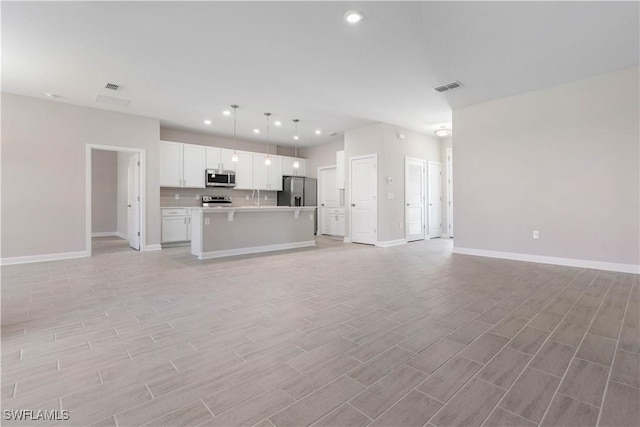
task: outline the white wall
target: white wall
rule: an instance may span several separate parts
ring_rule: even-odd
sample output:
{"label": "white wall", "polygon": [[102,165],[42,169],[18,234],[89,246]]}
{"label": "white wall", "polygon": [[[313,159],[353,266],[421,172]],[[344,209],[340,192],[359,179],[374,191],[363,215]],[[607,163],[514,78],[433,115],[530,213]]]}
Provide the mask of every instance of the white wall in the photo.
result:
{"label": "white wall", "polygon": [[2,258],[85,252],[85,144],[95,144],[146,149],[147,159],[146,188],[147,209],[146,222],[147,244],[160,244],[159,177],[159,120],[153,119],[3,93],[2,98]]}
{"label": "white wall", "polygon": [[92,150],[92,233],[108,232],[115,233],[117,226],[117,179],[118,159],[117,152],[101,150]]}
{"label": "white wall", "polygon": [[[447,169],[447,149],[452,148],[452,136],[444,138],[441,138],[441,158],[443,182],[442,191],[443,208],[442,213],[442,232],[448,235],[449,231],[449,224],[448,220],[449,208],[449,200],[447,192],[447,184],[446,182],[448,170]],[[452,169],[456,166],[452,165]],[[455,194],[455,187],[453,190]]]}
{"label": "white wall", "polygon": [[300,157],[307,159],[306,170],[306,176],[313,178],[318,178],[318,168],[321,167],[332,166],[336,165],[336,152],[344,150],[344,139],[341,137],[333,141],[328,142],[324,144],[307,147],[298,150]]}
{"label": "white wall", "polygon": [[128,236],[128,169],[131,153],[123,152],[117,152],[117,222],[117,226],[116,231],[120,237]]}
{"label": "white wall", "polygon": [[[405,157],[413,157],[423,159],[427,161],[441,161],[441,145],[438,138],[383,123],[378,123],[361,128],[345,132],[345,140],[344,144],[346,164],[345,172],[346,202],[348,206],[349,194],[349,158],[370,154],[377,154],[378,162],[378,242],[386,242],[405,239],[404,220],[405,216],[404,189],[405,176],[404,171]],[[346,235],[349,236],[348,223],[348,209],[347,211],[347,226]],[[389,193],[393,193],[393,199],[388,199]],[[404,139],[399,139],[399,134],[404,134]],[[388,184],[388,178],[392,178],[393,182]]]}
{"label": "white wall", "polygon": [[[575,259],[636,266],[640,263],[640,166],[639,71],[638,67],[456,110],[453,115],[455,133],[454,200],[455,245],[458,251],[462,248]],[[540,230],[540,240],[532,239],[532,230]]]}

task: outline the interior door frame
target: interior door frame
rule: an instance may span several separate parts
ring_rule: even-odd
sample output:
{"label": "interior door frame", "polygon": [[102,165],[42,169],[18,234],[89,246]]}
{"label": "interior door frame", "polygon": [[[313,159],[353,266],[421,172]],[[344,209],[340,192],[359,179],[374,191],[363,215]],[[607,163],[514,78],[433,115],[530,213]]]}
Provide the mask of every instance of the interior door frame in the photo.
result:
{"label": "interior door frame", "polygon": [[349,238],[349,242],[352,242],[352,235],[353,231],[352,222],[352,190],[353,181],[352,176],[352,169],[351,165],[353,160],[357,160],[371,158],[375,159],[376,171],[376,217],[375,240],[374,246],[378,242],[379,230],[378,220],[379,188],[377,180],[378,180],[378,168],[377,153],[373,153],[371,154],[349,157],[348,164],[349,169],[348,174],[349,181],[348,190],[348,200],[344,201],[347,205],[348,209],[344,209],[346,213],[348,210]]}
{"label": "interior door frame", "polygon": [[427,181],[426,177],[427,167],[427,161],[423,159],[412,157],[405,156],[405,180],[404,209],[405,213],[404,217],[405,235],[405,240],[409,241],[408,240],[409,233],[407,225],[407,219],[408,213],[406,197],[407,187],[406,177],[407,175],[407,165],[408,161],[417,161],[421,163],[423,167],[422,186],[423,215],[422,221],[423,221],[422,239],[420,240],[425,240],[427,236],[427,232],[426,228],[427,224],[427,203],[426,199],[427,189]]}
{"label": "interior door frame", "polygon": [[440,167],[441,178],[440,187],[440,219],[442,222],[442,206],[443,208],[442,199],[442,163],[437,161],[433,161],[429,160],[427,164],[426,183],[427,187],[426,192],[427,190],[427,205],[426,207],[427,211],[426,216],[427,214],[427,230],[426,237],[430,239],[437,237],[441,237],[443,232],[440,225],[440,236],[431,236],[430,230],[431,228],[431,219],[430,210],[428,205],[431,198],[430,168],[436,165]]}
{"label": "interior door frame", "polygon": [[323,183],[321,171],[332,169],[337,169],[337,165],[331,165],[327,166],[317,167],[318,190],[317,193],[317,200],[318,204],[317,208],[318,210],[317,214],[318,224],[318,235],[322,235],[322,226],[323,210],[324,206],[321,206],[320,200],[321,198],[322,190],[324,183]]}
{"label": "interior door frame", "polygon": [[140,193],[140,251],[147,251],[146,238],[146,155],[146,150],[144,149],[116,146],[93,144],[86,144],[85,147],[85,257],[92,257],[92,208],[91,204],[92,196],[92,150],[99,150],[120,152],[135,153],[139,153],[140,165],[139,171]]}
{"label": "interior door frame", "polygon": [[447,225],[446,236],[452,239],[454,235],[453,212],[453,170],[452,148],[447,148],[445,153],[446,159],[446,165],[445,190],[447,198],[447,202],[446,206],[447,212]]}

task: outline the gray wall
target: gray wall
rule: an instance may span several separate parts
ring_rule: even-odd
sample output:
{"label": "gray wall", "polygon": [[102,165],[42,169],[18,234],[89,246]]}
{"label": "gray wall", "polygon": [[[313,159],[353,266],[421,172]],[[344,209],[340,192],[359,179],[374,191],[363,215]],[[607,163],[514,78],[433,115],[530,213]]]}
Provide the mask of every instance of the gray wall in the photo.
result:
{"label": "gray wall", "polygon": [[[427,161],[441,162],[441,144],[438,138],[383,123],[378,123],[361,128],[345,132],[345,139],[344,143],[346,164],[345,171],[345,198],[348,204],[349,196],[349,178],[350,158],[370,154],[377,154],[378,170],[378,242],[385,242],[405,239],[404,219],[405,206],[404,199],[404,171],[405,157],[413,157],[423,159]],[[348,218],[349,214],[347,209],[346,236],[349,236]],[[404,134],[404,139],[399,139],[399,134]],[[388,178],[393,178],[393,183],[388,183]],[[393,198],[388,198],[389,193],[393,193]]]}
{"label": "gray wall", "polygon": [[146,149],[147,158],[146,191],[147,213],[146,222],[147,244],[160,244],[159,177],[159,120],[83,107],[3,93],[2,98],[2,258],[85,251],[85,144],[95,144]]}
{"label": "gray wall", "polygon": [[107,232],[115,233],[117,229],[117,205],[118,181],[117,177],[118,165],[118,153],[114,151],[96,150],[92,150],[92,233]]}
{"label": "gray wall", "polygon": [[344,150],[344,141],[343,137],[340,137],[335,140],[319,145],[317,145],[299,150],[299,155],[307,160],[306,169],[306,176],[314,178],[318,178],[318,167],[332,166],[336,165],[336,152],[339,151]]}
{"label": "gray wall", "polygon": [[[639,71],[638,67],[618,72],[460,109],[453,112],[455,148],[454,157],[455,247],[638,265],[640,257],[639,238],[640,232]],[[540,240],[532,239],[532,230],[540,230]]]}

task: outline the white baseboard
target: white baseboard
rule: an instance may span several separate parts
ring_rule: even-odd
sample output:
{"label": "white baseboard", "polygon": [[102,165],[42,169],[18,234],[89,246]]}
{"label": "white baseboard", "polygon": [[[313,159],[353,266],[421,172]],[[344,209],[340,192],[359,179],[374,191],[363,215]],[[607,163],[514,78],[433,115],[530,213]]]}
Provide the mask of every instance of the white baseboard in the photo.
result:
{"label": "white baseboard", "polygon": [[119,232],[116,232],[115,235],[116,236],[126,240],[128,240],[128,234]]}
{"label": "white baseboard", "polygon": [[9,265],[31,263],[50,261],[64,260],[69,259],[82,258],[87,257],[87,251],[79,251],[77,252],[59,253],[38,255],[17,257],[5,258],[0,259],[0,265]]}
{"label": "white baseboard", "polygon": [[602,270],[636,274],[640,274],[640,265],[627,264],[604,262],[588,260],[555,257],[527,254],[464,248],[454,246],[453,253],[460,254],[512,260],[575,267]]}
{"label": "white baseboard", "polygon": [[105,237],[116,236],[117,234],[117,232],[113,231],[115,232],[94,232],[90,235],[93,237]]}
{"label": "white baseboard", "polygon": [[440,238],[444,238],[448,239],[452,237],[450,235],[446,233],[442,233],[440,236]]}
{"label": "white baseboard", "polygon": [[343,241],[345,242],[343,243],[351,243],[351,241],[350,237],[344,237]]}
{"label": "white baseboard", "polygon": [[380,242],[380,241],[375,244],[375,246],[380,247],[389,247],[401,245],[407,243],[406,239],[396,239],[398,240],[384,241]]}
{"label": "white baseboard", "polygon": [[151,245],[146,245],[143,250],[144,251],[152,251],[161,250],[162,248],[160,244],[155,244]]}
{"label": "white baseboard", "polygon": [[276,251],[299,248],[315,246],[316,244],[315,240],[310,241],[296,242],[261,246],[222,250],[209,252],[204,252],[198,255],[198,259],[208,259],[225,257],[249,254]]}

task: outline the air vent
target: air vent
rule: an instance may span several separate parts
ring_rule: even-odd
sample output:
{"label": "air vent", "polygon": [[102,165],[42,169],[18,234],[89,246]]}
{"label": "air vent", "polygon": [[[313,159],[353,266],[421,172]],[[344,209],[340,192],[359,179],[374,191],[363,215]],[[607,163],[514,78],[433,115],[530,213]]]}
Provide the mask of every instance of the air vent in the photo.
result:
{"label": "air vent", "polygon": [[106,89],[108,89],[116,91],[119,89],[119,85],[112,83],[106,83],[105,86]]}
{"label": "air vent", "polygon": [[334,132],[328,135],[331,137],[334,137],[338,135],[336,132]]}
{"label": "air vent", "polygon": [[131,101],[127,99],[124,99],[113,97],[102,95],[97,95],[96,97],[96,101],[99,102],[113,105],[122,106],[127,106],[129,105]]}
{"label": "air vent", "polygon": [[457,88],[462,86],[462,83],[458,81],[456,81],[434,88],[434,90],[438,92],[443,92]]}

